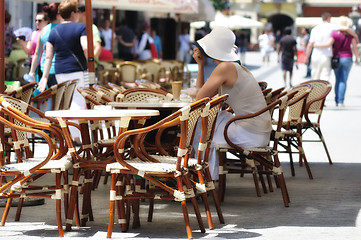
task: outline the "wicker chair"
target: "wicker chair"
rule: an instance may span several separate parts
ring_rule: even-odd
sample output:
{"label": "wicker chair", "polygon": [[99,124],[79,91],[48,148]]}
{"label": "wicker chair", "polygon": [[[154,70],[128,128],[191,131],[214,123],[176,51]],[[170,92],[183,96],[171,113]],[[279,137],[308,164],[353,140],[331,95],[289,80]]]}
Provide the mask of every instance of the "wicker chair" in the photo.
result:
{"label": "wicker chair", "polygon": [[321,131],[320,122],[321,117],[325,101],[327,96],[331,92],[332,86],[330,82],[322,80],[310,80],[301,84],[312,84],[312,89],[307,99],[304,117],[305,121],[302,121],[302,127],[303,133],[309,129],[310,129],[318,135],[319,140],[313,140],[302,138],[302,142],[322,142],[330,164],[332,164],[331,157],[327,148],[325,140]]}
{"label": "wicker chair", "polygon": [[[203,109],[208,101],[208,97],[185,107],[163,119],[151,126],[125,132],[118,137],[113,147],[118,150],[114,151],[117,163],[107,165],[107,170],[111,173],[112,177],[110,195],[110,214],[107,237],[111,237],[114,221],[115,204],[117,203],[119,215],[119,222],[123,231],[128,228],[127,224],[129,220],[125,215],[124,202],[133,199],[165,199],[174,200],[181,203],[188,237],[192,239],[192,235],[188,213],[186,199],[189,198],[192,202],[201,232],[205,232],[205,230],[194,193],[192,183],[187,170],[190,148],[196,123],[201,114]],[[145,136],[151,131],[179,125],[180,127],[180,138],[176,164],[172,163],[161,163],[144,152],[141,147]],[[148,180],[151,189],[155,186],[162,189],[163,194],[156,195],[151,191],[146,191],[130,185],[133,174]],[[123,152],[126,141],[131,137],[135,153],[137,158],[125,159]],[[169,185],[170,182],[176,185]]]}
{"label": "wicker chair", "polygon": [[[259,180],[260,178],[264,191],[266,189],[262,173],[266,173],[271,192],[273,190],[269,175],[274,174],[281,189],[284,205],[284,206],[288,207],[290,202],[280,162],[278,156],[278,137],[280,134],[282,127],[283,119],[289,99],[297,93],[295,92],[282,97],[279,99],[268,105],[263,109],[253,114],[235,117],[226,124],[224,131],[224,135],[228,145],[220,145],[216,146],[220,156],[219,163],[219,197],[222,202],[224,200],[226,185],[226,174],[235,173],[241,174],[250,173],[253,175],[257,196],[261,196],[261,193],[259,185]],[[271,136],[275,136],[272,146],[260,147],[249,149],[245,149],[235,144],[229,139],[227,130],[230,124],[239,120],[252,118],[272,109],[278,107],[278,115],[277,126]],[[227,153],[229,153],[230,157],[227,157]],[[258,179],[257,173],[260,175]]]}
{"label": "wicker chair", "polygon": [[272,92],[272,88],[268,88],[262,91],[262,92],[265,97],[270,93]]}
{"label": "wicker chair", "polygon": [[[202,129],[203,133],[201,134],[202,138],[199,143],[199,146],[197,154],[197,158],[188,158],[188,169],[193,172],[197,177],[198,181],[192,183],[199,193],[201,193],[205,208],[208,222],[209,229],[213,229],[213,222],[211,216],[207,194],[209,190],[212,194],[213,200],[215,204],[219,220],[223,225],[224,220],[219,201],[210,172],[208,168],[208,159],[209,151],[212,141],[216,120],[219,111],[228,97],[228,95],[223,95],[210,101],[204,109],[201,116],[202,125],[203,125]],[[177,158],[175,157],[171,157],[169,153],[166,152],[161,141],[160,134],[158,134],[156,138],[156,145],[161,146],[160,151],[165,157],[160,157],[157,155],[152,155],[150,156],[161,162],[166,163],[171,163],[176,164]],[[145,152],[145,149],[142,150]]]}
{"label": "wicker chair", "polygon": [[37,86],[37,83],[33,82],[34,83],[29,83],[13,91],[6,93],[8,95],[21,100],[27,103],[30,103],[30,100],[32,96],[34,90]]}
{"label": "wicker chair", "polygon": [[[284,130],[282,133],[282,138],[280,138],[279,145],[283,147],[286,151],[278,151],[281,153],[289,153],[291,172],[292,176],[295,176],[295,172],[293,158],[292,153],[299,153],[299,162],[304,163],[310,180],[314,178],[313,177],[303,148],[302,139],[302,119],[304,115],[305,111],[307,98],[313,87],[309,84],[307,85],[302,85],[296,86],[288,90],[287,93],[290,93],[294,91],[298,91],[294,98],[290,100],[288,107],[288,116],[287,121],[284,121],[282,125]],[[276,122],[273,123],[276,124]]]}
{"label": "wicker chair", "polygon": [[116,92],[118,94],[126,90],[126,88],[122,86],[112,83],[108,82],[107,84],[107,88],[108,87],[112,90]]}
{"label": "wicker chair", "polygon": [[262,91],[266,89],[267,89],[268,83],[266,82],[261,81],[263,82],[258,82],[259,85]]}
{"label": "wicker chair", "polygon": [[160,62],[157,60],[148,60],[143,63],[142,66],[141,78],[149,80],[156,83],[159,83],[159,71],[161,68]]}
{"label": "wicker chair", "polygon": [[[52,110],[59,110],[62,102],[63,100],[63,95],[65,90],[69,83],[69,81],[66,81],[55,85],[45,90],[36,96],[31,98],[31,101],[40,111],[41,109],[44,113],[47,109]],[[51,102],[51,107],[48,107],[49,102]]]}
{"label": "wicker chair", "polygon": [[121,82],[116,84],[121,85],[127,88],[131,88],[136,86],[135,81],[136,80],[138,79],[139,75],[139,64],[129,61],[124,61],[126,62],[121,62],[121,63],[117,65],[117,68],[120,73],[120,76]]}
{"label": "wicker chair", "polygon": [[[102,121],[90,121],[92,136],[94,144],[94,151],[101,153],[103,148],[107,148],[104,154],[102,155],[106,155],[112,152],[112,146],[114,143],[116,135],[117,137],[116,124],[114,121],[104,121],[105,127],[107,131],[107,138],[103,130],[103,126]],[[91,89],[83,89],[77,88],[78,91],[84,98],[88,109],[94,109],[95,106],[104,105],[113,101],[106,94],[100,91],[95,91]]]}
{"label": "wicker chair", "polygon": [[60,107],[58,108],[62,110],[66,110],[70,109],[70,108],[72,101],[74,92],[77,85],[79,81],[78,79],[74,80],[70,80],[68,83],[68,84],[64,90],[63,94],[63,98]]}
{"label": "wicker chair", "polygon": [[[9,213],[13,198],[19,198],[18,209],[14,220],[19,221],[24,197],[51,198],[56,200],[56,216],[59,236],[64,236],[62,222],[61,209],[62,191],[64,194],[65,212],[67,210],[68,202],[68,179],[67,170],[72,167],[72,162],[65,157],[67,150],[59,127],[53,124],[38,121],[29,117],[13,107],[0,96],[1,113],[5,115],[7,119],[0,117],[0,122],[11,129],[13,142],[6,142],[7,147],[4,149],[0,147],[0,199],[8,199],[2,218],[1,225],[5,225],[6,220]],[[41,157],[34,158],[32,153],[29,148],[26,133],[31,133],[41,136],[48,145],[48,152]],[[54,186],[38,186],[36,180],[45,174],[55,174],[55,179]],[[17,159],[9,164],[4,164],[4,157],[9,147],[15,149]],[[43,132],[44,129],[49,131],[57,137],[59,145],[56,153],[53,152],[56,148],[52,140],[47,134]]]}
{"label": "wicker chair", "polygon": [[168,102],[169,102],[173,99],[173,95],[160,89],[142,88],[132,88],[134,89],[129,89],[117,95],[117,99],[115,99],[119,102],[148,102],[149,97],[150,98],[154,98],[155,97],[159,99],[159,101]]}
{"label": "wicker chair", "polygon": [[284,87],[277,89],[273,91],[272,91],[265,95],[265,98],[267,105],[274,102],[276,100],[282,95],[280,94],[284,94],[287,92],[284,92]]}
{"label": "wicker chair", "polygon": [[97,92],[99,92],[105,94],[107,97],[113,101],[117,100],[116,99],[116,95],[118,94],[118,92],[109,88],[103,86],[97,85],[93,85],[89,88]]}

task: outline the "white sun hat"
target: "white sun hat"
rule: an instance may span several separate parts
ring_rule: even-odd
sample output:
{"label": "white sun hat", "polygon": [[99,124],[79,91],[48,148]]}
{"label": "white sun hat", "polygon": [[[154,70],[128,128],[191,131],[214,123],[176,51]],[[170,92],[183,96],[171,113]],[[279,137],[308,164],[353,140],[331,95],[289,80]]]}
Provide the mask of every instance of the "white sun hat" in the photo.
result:
{"label": "white sun hat", "polygon": [[226,27],[220,26],[215,26],[211,32],[204,37],[194,43],[202,52],[204,54],[208,57],[216,60],[234,62],[239,62],[240,59],[237,53],[237,47],[235,44],[235,39],[236,39],[234,34],[231,30]]}

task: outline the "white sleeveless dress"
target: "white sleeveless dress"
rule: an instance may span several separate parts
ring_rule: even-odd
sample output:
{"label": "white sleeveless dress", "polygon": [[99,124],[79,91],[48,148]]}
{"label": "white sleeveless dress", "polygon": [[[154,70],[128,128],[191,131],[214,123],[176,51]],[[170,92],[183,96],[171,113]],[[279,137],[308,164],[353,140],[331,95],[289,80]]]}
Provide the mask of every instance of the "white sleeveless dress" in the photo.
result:
{"label": "white sleeveless dress", "polygon": [[[218,180],[219,166],[219,157],[215,147],[218,145],[227,145],[223,132],[226,124],[229,120],[235,116],[239,116],[254,113],[266,107],[266,103],[264,97],[258,84],[249,70],[235,62],[234,64],[237,70],[238,76],[237,80],[232,87],[222,86],[220,94],[229,94],[229,97],[226,102],[233,109],[234,114],[222,110],[218,115],[216,123],[215,130],[209,157],[209,167],[213,180]],[[263,147],[268,145],[272,128],[270,113],[268,111],[256,117],[245,120],[241,120],[231,124],[228,129],[228,135],[232,142],[244,148]],[[200,126],[197,126],[193,147],[196,153],[197,153],[200,136]],[[200,120],[198,124],[200,125]]]}

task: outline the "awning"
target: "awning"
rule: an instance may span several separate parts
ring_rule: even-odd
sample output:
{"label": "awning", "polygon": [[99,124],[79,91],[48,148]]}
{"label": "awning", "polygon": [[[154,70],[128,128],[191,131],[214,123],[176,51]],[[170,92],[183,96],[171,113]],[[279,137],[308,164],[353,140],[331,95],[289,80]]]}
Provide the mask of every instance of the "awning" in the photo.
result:
{"label": "awning", "polygon": [[229,28],[232,29],[252,28],[254,27],[258,28],[262,28],[264,26],[263,23],[252,19],[243,17],[239,15],[229,15],[231,16],[224,15],[220,12],[216,12],[215,20],[210,23],[210,27],[213,28],[216,26],[224,26]]}
{"label": "awning", "polygon": [[[117,9],[123,10],[142,11],[154,12],[177,13],[198,13],[198,0],[92,0],[92,8],[112,9],[114,5]],[[49,3],[54,2],[58,2],[61,0],[25,0],[23,1],[41,2],[45,2]],[[79,3],[84,5],[84,0],[80,0]]]}
{"label": "awning", "polygon": [[[322,23],[322,18],[320,17],[297,17],[295,21],[296,28],[297,27],[308,27],[310,28],[315,26],[318,24]],[[331,17],[331,23],[336,24],[339,22],[339,17]]]}
{"label": "awning", "polygon": [[198,13],[198,0],[92,0],[93,8],[112,8],[114,5],[118,9],[126,10],[141,11],[161,12],[172,13]]}
{"label": "awning", "polygon": [[199,10],[198,13],[184,14],[181,15],[182,19],[182,21],[189,22],[202,21],[206,22],[210,22],[214,20],[215,18],[216,13],[213,4],[208,0],[199,0],[198,2],[198,6]]}

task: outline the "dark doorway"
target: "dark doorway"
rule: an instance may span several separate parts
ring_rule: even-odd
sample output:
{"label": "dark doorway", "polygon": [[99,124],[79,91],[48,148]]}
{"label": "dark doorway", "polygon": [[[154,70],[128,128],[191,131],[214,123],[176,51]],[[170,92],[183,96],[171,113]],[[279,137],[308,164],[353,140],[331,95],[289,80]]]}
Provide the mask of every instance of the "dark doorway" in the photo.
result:
{"label": "dark doorway", "polygon": [[151,21],[151,27],[155,29],[160,37],[161,39],[163,54],[163,59],[175,59],[176,57],[176,30],[177,24],[175,20],[171,18],[152,18]]}
{"label": "dark doorway", "polygon": [[272,23],[274,33],[275,32],[278,30],[281,30],[281,32],[283,31],[285,27],[290,26],[291,26],[294,24],[294,20],[288,16],[286,15],[281,14],[277,14],[270,17],[269,16],[268,22]]}

